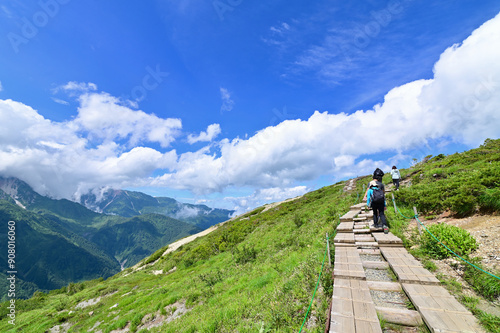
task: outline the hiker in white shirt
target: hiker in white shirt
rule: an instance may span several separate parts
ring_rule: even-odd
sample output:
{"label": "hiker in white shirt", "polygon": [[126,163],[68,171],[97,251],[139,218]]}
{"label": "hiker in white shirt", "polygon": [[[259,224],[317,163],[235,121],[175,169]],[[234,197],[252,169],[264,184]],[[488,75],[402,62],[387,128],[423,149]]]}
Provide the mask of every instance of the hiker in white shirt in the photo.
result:
{"label": "hiker in white shirt", "polygon": [[397,191],[399,188],[399,184],[401,176],[399,171],[396,166],[393,166],[391,172],[390,172],[392,177],[393,183]]}

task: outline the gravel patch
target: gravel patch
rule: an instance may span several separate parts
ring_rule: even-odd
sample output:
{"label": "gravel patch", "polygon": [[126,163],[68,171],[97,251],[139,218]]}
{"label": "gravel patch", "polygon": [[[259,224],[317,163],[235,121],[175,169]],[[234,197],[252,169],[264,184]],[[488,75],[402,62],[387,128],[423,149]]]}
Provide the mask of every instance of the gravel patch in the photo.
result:
{"label": "gravel patch", "polygon": [[361,261],[376,261],[380,262],[385,261],[382,256],[382,255],[363,254],[360,254]]}
{"label": "gravel patch", "polygon": [[365,272],[367,280],[376,281],[388,281],[392,282],[393,280],[391,276],[392,275],[389,275],[388,271],[384,269],[385,270],[369,269],[365,269]]}
{"label": "gravel patch", "polygon": [[406,303],[408,300],[405,294],[398,292],[386,291],[370,290],[371,295],[374,302],[376,306],[403,309],[407,309]]}

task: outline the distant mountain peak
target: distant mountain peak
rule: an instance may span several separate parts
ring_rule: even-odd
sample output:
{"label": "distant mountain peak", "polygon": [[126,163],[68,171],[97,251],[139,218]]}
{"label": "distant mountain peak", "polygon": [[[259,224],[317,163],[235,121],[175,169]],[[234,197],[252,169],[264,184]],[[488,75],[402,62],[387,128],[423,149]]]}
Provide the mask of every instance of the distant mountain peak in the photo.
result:
{"label": "distant mountain peak", "polygon": [[23,181],[17,178],[11,177],[0,177],[0,188],[4,193],[15,201],[17,205],[25,209],[30,204],[34,203],[40,196],[37,192],[32,189],[30,185]]}

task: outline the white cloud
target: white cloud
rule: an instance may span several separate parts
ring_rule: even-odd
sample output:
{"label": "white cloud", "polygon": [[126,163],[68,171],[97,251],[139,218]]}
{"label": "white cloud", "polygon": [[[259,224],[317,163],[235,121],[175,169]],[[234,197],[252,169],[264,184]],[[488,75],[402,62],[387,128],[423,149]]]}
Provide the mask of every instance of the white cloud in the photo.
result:
{"label": "white cloud", "polygon": [[[157,143],[167,148],[180,134],[181,123],[180,119],[165,119],[126,107],[116,98],[105,93],[97,93],[89,83],[82,86],[88,90],[80,93],[78,114],[73,120],[65,122],[52,122],[27,105],[10,100],[0,100],[0,174],[24,179],[42,193],[47,192],[59,197],[69,197],[91,188],[108,185],[121,186],[164,186],[200,194],[223,192],[227,189],[255,189],[255,194],[242,198],[231,198],[239,211],[269,200],[274,201],[308,190],[300,185],[326,175],[337,179],[371,173],[376,166],[386,170],[409,150],[435,142],[453,141],[475,146],[487,138],[500,138],[500,47],[500,14],[479,28],[460,45],[453,46],[444,51],[434,68],[434,78],[427,80],[417,80],[392,89],[385,95],[384,102],[368,110],[360,110],[351,114],[315,111],[308,119],[286,120],[277,125],[264,128],[248,138],[223,139],[197,151],[178,154],[175,150],[163,153],[151,148],[139,146],[143,143]],[[213,140],[220,132],[219,124],[211,124],[202,134],[187,137],[192,142]],[[223,100],[232,101],[227,89],[221,88]],[[152,178],[152,173],[158,169],[165,170],[163,175]],[[381,153],[394,155],[389,159],[375,157]]]}
{"label": "white cloud", "polygon": [[[79,195],[94,187],[109,185],[120,187],[143,184],[155,169],[174,169],[177,159],[176,150],[164,153],[147,147],[135,147],[129,150],[127,146],[134,141],[151,141],[166,145],[175,139],[171,132],[180,128],[180,121],[160,118],[137,111],[122,109],[115,122],[103,122],[95,125],[85,117],[92,113],[91,109],[103,112],[116,106],[108,95],[96,95],[92,105],[88,104],[81,105],[78,117],[73,120],[65,122],[53,122],[45,118],[32,108],[24,104],[10,100],[0,100],[0,175],[18,177],[28,182],[38,192],[60,198],[71,198]],[[111,141],[119,135],[130,135],[129,141],[123,143]],[[82,103],[93,99],[89,95],[82,98]]]}
{"label": "white cloud", "polygon": [[234,106],[234,102],[231,98],[231,94],[229,92],[226,88],[220,87],[220,92],[222,101],[221,112],[221,113],[225,112],[232,111],[232,110]]}
{"label": "white cloud", "polygon": [[372,172],[377,165],[387,169],[387,162],[370,160],[364,156],[390,152],[398,156],[406,150],[424,146],[431,140],[452,140],[473,146],[477,145],[487,138],[498,138],[500,134],[500,83],[500,48],[493,45],[500,45],[500,15],[479,28],[459,46],[452,46],[444,52],[435,66],[433,79],[414,81],[391,90],[386,95],[383,103],[376,105],[370,110],[360,110],[352,114],[321,112],[317,111],[307,120],[287,120],[275,126],[267,127],[248,139],[224,139],[219,143],[220,155],[213,154],[210,150],[201,150],[197,152],[184,154],[180,157],[177,172],[157,178],[157,183],[202,193],[221,191],[230,186],[253,186],[257,188],[274,187],[286,187],[298,182],[312,180],[322,175],[334,174],[338,177]]}
{"label": "white cloud", "polygon": [[89,136],[107,141],[127,139],[130,145],[134,146],[143,142],[157,142],[163,147],[169,146],[180,133],[179,132],[182,126],[181,120],[172,118],[162,119],[153,114],[148,114],[140,110],[133,110],[121,104],[119,99],[106,93],[87,93],[80,96],[80,106],[78,109],[78,115],[74,122],[84,130],[89,132]]}
{"label": "white cloud", "polygon": [[274,33],[282,35],[280,34],[283,34],[285,32],[290,30],[290,25],[285,22],[282,22],[280,25],[276,26],[271,26],[270,30]]}
{"label": "white cloud", "polygon": [[249,196],[239,197],[227,197],[223,199],[232,204],[235,211],[233,215],[234,216],[242,214],[256,207],[273,202],[279,202],[300,196],[311,190],[305,186],[294,186],[296,187],[282,188],[269,188],[259,189]]}
{"label": "white cloud", "polygon": [[71,94],[76,94],[94,91],[98,90],[97,89],[97,85],[93,83],[89,82],[89,83],[71,81],[66,84],[60,86],[53,89],[53,92],[56,93],[60,91],[64,91]]}
{"label": "white cloud", "polygon": [[63,105],[69,105],[69,102],[66,101],[58,98],[54,98],[53,96],[52,100],[57,103]]}
{"label": "white cloud", "polygon": [[193,144],[197,142],[210,142],[221,133],[221,129],[219,124],[213,124],[209,125],[206,131],[201,132],[198,136],[190,135],[188,137],[188,143]]}
{"label": "white cloud", "polygon": [[195,207],[185,206],[181,206],[181,210],[177,211],[174,217],[177,219],[182,219],[194,217],[198,216],[200,213],[200,209]]}

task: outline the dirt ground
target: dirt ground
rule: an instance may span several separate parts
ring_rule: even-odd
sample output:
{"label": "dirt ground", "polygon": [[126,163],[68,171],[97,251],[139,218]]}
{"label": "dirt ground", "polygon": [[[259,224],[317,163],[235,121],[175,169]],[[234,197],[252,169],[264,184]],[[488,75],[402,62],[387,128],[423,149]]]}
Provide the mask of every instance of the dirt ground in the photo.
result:
{"label": "dirt ground", "polygon": [[[448,213],[443,213],[435,219],[424,221],[424,224],[444,223],[460,227],[466,230],[475,237],[478,243],[478,249],[471,255],[474,257],[481,257],[486,270],[490,272],[495,271],[500,272],[500,216],[490,215],[476,215],[465,218],[454,218]],[[462,278],[463,272],[460,258],[449,258],[444,260],[432,260],[438,267],[437,273],[441,273],[454,279],[462,284],[464,294],[471,296],[477,296],[475,292],[471,289],[466,281]],[[493,303],[485,302],[481,302],[478,307],[485,311],[495,315],[500,316],[500,299]],[[412,225],[416,228],[416,221],[411,221]]]}
{"label": "dirt ground", "polygon": [[472,235],[473,235],[478,243],[478,249],[471,256],[482,258],[482,262],[488,270],[500,271],[500,216],[488,215],[476,215],[469,217],[460,219],[451,217],[447,212],[441,215],[436,219],[424,221],[425,224],[436,223],[444,223],[456,226],[465,229]]}

